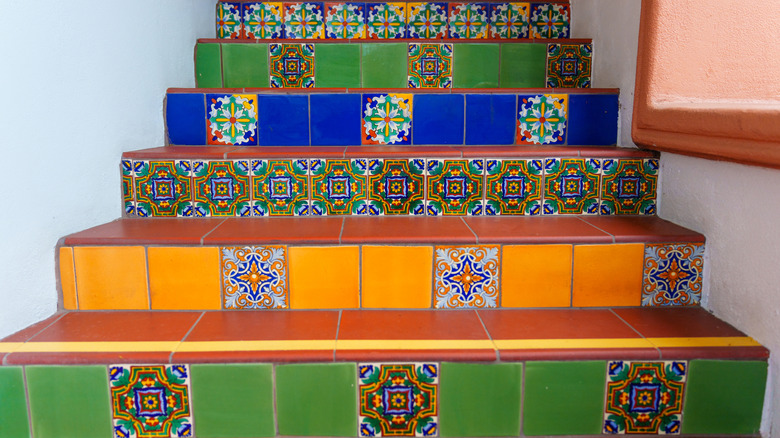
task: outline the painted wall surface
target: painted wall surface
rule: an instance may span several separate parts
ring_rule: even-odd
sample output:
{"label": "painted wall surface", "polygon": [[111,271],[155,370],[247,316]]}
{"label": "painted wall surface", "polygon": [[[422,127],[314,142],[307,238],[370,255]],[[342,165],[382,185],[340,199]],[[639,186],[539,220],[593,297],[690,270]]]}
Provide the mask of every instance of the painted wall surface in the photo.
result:
{"label": "painted wall surface", "polygon": [[36,3],[0,0],[0,87],[3,103],[0,107],[0,171],[3,181],[0,227],[0,338],[55,313],[57,302],[54,247],[60,237],[119,217],[122,211],[118,162],[123,151],[160,146],[164,143],[162,107],[167,86],[194,86],[193,50],[196,37],[213,36],[214,0],[137,0],[121,2],[90,0],[43,0]]}

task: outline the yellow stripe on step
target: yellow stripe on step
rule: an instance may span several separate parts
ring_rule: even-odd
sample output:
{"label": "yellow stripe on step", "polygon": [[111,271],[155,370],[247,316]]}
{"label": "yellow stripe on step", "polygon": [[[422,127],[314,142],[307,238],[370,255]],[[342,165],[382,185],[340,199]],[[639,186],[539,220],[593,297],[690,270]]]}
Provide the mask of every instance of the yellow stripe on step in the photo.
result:
{"label": "yellow stripe on step", "polygon": [[153,341],[133,342],[126,341],[122,342],[30,342],[22,344],[16,351],[33,353],[54,352],[72,353],[83,352],[168,352],[172,351],[179,345],[180,341]]}
{"label": "yellow stripe on step", "polygon": [[336,341],[332,340],[263,340],[261,341],[198,341],[184,342],[175,350],[178,352],[217,352],[240,351],[302,351],[325,350],[333,350],[336,345]]}
{"label": "yellow stripe on step", "polygon": [[647,338],[652,344],[659,348],[670,347],[745,347],[762,346],[757,341],[750,337],[690,337],[688,338]]}
{"label": "yellow stripe on step", "polygon": [[499,349],[540,349],[544,350],[555,349],[587,349],[604,348],[608,349],[629,348],[654,348],[654,345],[642,338],[598,338],[594,339],[532,339],[510,340],[496,340],[494,341]]}
{"label": "yellow stripe on step", "polygon": [[23,343],[19,342],[6,342],[4,343],[0,342],[0,354],[11,353],[16,351]]}
{"label": "yellow stripe on step", "polygon": [[489,349],[493,350],[496,346],[489,340],[338,340],[336,346],[337,350],[456,350],[479,349]]}

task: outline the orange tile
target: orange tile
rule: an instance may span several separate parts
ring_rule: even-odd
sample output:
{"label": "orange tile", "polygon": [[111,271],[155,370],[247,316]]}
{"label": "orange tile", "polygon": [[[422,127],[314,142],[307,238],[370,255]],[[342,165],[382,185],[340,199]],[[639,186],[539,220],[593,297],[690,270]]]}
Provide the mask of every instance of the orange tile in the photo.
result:
{"label": "orange tile", "polygon": [[213,247],[149,247],[148,252],[149,284],[152,309],[179,310],[198,310],[221,309],[220,269],[219,262],[219,248]]}
{"label": "orange tile", "polygon": [[570,307],[571,301],[572,245],[507,245],[503,247],[501,278],[501,307]]}
{"label": "orange tile", "polygon": [[574,247],[573,280],[573,307],[626,306],[639,306],[641,302],[641,293],[643,269],[643,260],[644,244],[617,244],[613,245],[578,245]]}
{"label": "orange tile", "polygon": [[149,309],[145,251],[144,247],[132,246],[125,247],[119,246],[109,246],[107,247],[74,247],[74,255],[78,298],[80,310],[133,309]]}
{"label": "orange tile", "polygon": [[359,248],[355,246],[335,246],[331,247],[289,247],[290,308],[295,309],[312,309],[355,308],[359,307]]}
{"label": "orange tile", "polygon": [[401,246],[362,246],[362,308],[431,308],[432,283],[433,248],[428,246],[405,247]]}
{"label": "orange tile", "polygon": [[74,310],[78,309],[78,302],[76,292],[76,285],[75,272],[72,247],[61,247],[59,251],[60,285],[61,284],[63,308],[67,310]]}

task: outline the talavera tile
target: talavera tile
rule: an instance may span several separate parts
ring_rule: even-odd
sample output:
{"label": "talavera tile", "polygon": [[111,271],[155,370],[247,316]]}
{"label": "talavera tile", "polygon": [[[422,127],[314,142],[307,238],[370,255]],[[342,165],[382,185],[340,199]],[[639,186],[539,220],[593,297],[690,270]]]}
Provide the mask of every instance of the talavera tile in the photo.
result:
{"label": "talavera tile", "polygon": [[597,95],[589,94],[571,94],[569,98],[569,114],[568,145],[615,145],[617,141],[617,133],[619,102],[618,94]]}
{"label": "talavera tile", "polygon": [[28,419],[27,402],[26,398],[23,372],[21,367],[9,367],[0,367],[0,400],[3,400],[3,408],[0,412],[0,430],[6,438],[30,438],[30,433]]}
{"label": "talavera tile", "polygon": [[207,134],[207,145],[257,145],[257,95],[229,95],[207,94],[206,99],[207,112],[206,116]]}
{"label": "talavera tile", "polygon": [[433,250],[430,246],[372,246],[364,245],[361,249],[361,307],[382,309],[395,308],[431,308],[431,303]]}
{"label": "talavera tile", "polygon": [[325,33],[323,3],[312,2],[300,3],[284,3],[284,16],[285,38],[290,39],[321,39],[325,38]]}
{"label": "talavera tile", "polygon": [[365,26],[366,14],[366,3],[333,3],[325,3],[325,23],[326,37],[330,39],[361,39],[365,38],[366,27]]}
{"label": "talavera tile", "polygon": [[251,188],[250,183],[250,162],[245,160],[225,161],[206,161],[194,160],[192,164],[193,185],[194,199],[192,211],[185,211],[185,216],[203,217],[212,216],[251,216],[250,199]]}
{"label": "talavera tile", "polygon": [[591,88],[591,70],[593,51],[592,44],[558,44],[550,43],[547,49],[547,87],[552,88]]}
{"label": "talavera tile", "polygon": [[435,262],[434,307],[439,308],[482,308],[497,307],[499,290],[498,281],[498,270],[500,262],[499,246],[477,246],[475,247],[436,247]]}
{"label": "talavera tile", "polygon": [[315,49],[313,44],[278,44],[274,43],[269,45],[270,61],[270,85],[274,88],[313,88],[315,85]]}
{"label": "talavera tile", "polygon": [[309,99],[307,95],[257,95],[259,109],[258,114],[258,123],[261,128],[259,132],[259,146],[309,146]]}
{"label": "talavera tile", "polygon": [[351,159],[353,160],[311,160],[312,210],[312,215],[328,215],[365,214],[364,208],[366,200],[366,160]]}
{"label": "talavera tile", "polygon": [[656,213],[656,193],[658,174],[658,159],[607,159],[602,161],[601,203],[600,214],[604,215],[621,214],[638,214],[651,215]]}
{"label": "talavera tile", "polygon": [[127,216],[135,216],[135,196],[133,178],[133,165],[132,160],[122,159],[120,165],[122,179],[121,181],[122,187],[123,205],[124,213]]}
{"label": "talavera tile", "polygon": [[391,2],[389,3],[368,3],[366,21],[367,38],[372,39],[392,39],[405,38],[407,30],[406,23],[407,2]]}
{"label": "talavera tile", "polygon": [[279,2],[256,2],[252,3],[243,3],[243,7],[242,11],[243,15],[244,35],[245,39],[277,39],[284,38],[283,11],[283,3]]}
{"label": "talavera tile", "polygon": [[704,258],[704,244],[649,244],[645,246],[642,301],[642,306],[674,306],[697,305],[701,302]]}
{"label": "talavera tile", "polygon": [[412,110],[413,100],[411,94],[364,94],[362,112],[362,144],[387,144],[406,145],[411,144],[412,134]]}
{"label": "talavera tile", "polygon": [[[269,87],[268,60],[268,46],[265,44],[224,44],[222,47],[222,71],[224,78],[224,85],[226,88],[263,87]],[[217,88],[221,88],[220,84]]]}
{"label": "talavera tile", "polygon": [[136,201],[135,214],[142,217],[182,217],[191,209],[192,199],[190,162],[181,160],[172,160],[168,161],[133,161]]}
{"label": "talavera tile", "polygon": [[502,39],[529,38],[529,17],[530,3],[512,3],[490,3],[490,38]]}
{"label": "talavera tile", "polygon": [[294,160],[256,160],[251,160],[252,186],[252,216],[304,216],[309,214],[308,160],[304,159]]}
{"label": "talavera tile", "polygon": [[367,207],[369,215],[421,215],[425,215],[424,200],[424,183],[425,161],[418,159],[379,159],[370,161],[375,165],[369,166],[367,181]]}
{"label": "talavera tile", "polygon": [[408,35],[409,38],[432,39],[446,38],[448,29],[448,3],[444,2],[429,2],[423,3],[409,2],[408,7],[407,17]]}
{"label": "talavera tile", "polygon": [[452,88],[452,44],[448,44],[410,43],[408,50],[408,63],[409,67],[408,80],[408,88]]}
{"label": "talavera tile", "polygon": [[169,143],[172,145],[199,145],[206,143],[206,127],[203,122],[206,117],[205,103],[203,94],[195,93],[171,93],[166,96],[166,125]]}
{"label": "talavera tile", "polygon": [[315,66],[315,81],[318,88],[357,88],[361,87],[361,61],[360,56],[361,44],[317,44],[315,49],[316,51]]}
{"label": "talavera tile", "polygon": [[[483,95],[477,94],[466,94],[466,123],[465,144],[470,145],[508,145],[513,144],[516,130],[516,95],[487,94]],[[491,114],[491,117],[485,117],[485,114]]]}
{"label": "talavera tile", "polygon": [[449,3],[449,38],[468,39],[483,39],[488,37],[489,27],[489,3]]}
{"label": "talavera tile", "polygon": [[500,73],[499,83],[501,88],[544,88],[546,84],[547,44],[531,43],[516,44],[508,43],[500,44]]}
{"label": "talavera tile", "polygon": [[222,286],[225,309],[237,309],[288,308],[287,251],[286,246],[247,246],[245,247],[230,247],[220,248],[220,260],[222,276]]}
{"label": "talavera tile", "polygon": [[361,45],[362,53],[362,87],[367,88],[408,88],[408,44],[400,43],[364,43]]}
{"label": "talavera tile", "polygon": [[421,145],[429,144],[460,145],[464,144],[464,100],[463,95],[451,94],[419,94],[414,97],[415,118],[414,131],[414,143]]}
{"label": "talavera tile", "polygon": [[426,183],[427,187],[426,210],[429,216],[450,215],[483,215],[483,184],[484,160],[430,160],[426,161]]}
{"label": "talavera tile", "polygon": [[237,39],[242,37],[242,25],[240,3],[236,2],[219,2],[217,5],[216,21],[217,33],[217,37],[221,39]]}
{"label": "talavera tile", "polygon": [[545,160],[545,187],[544,214],[598,214],[599,201],[600,161],[596,159],[587,159],[551,158]]}
{"label": "talavera tile", "polygon": [[202,88],[220,88],[223,86],[222,75],[221,52],[221,45],[210,43],[197,43],[196,48],[195,64],[196,72],[196,86]]}
{"label": "talavera tile", "polygon": [[530,23],[533,38],[551,39],[562,38],[569,38],[570,24],[570,20],[569,16],[570,8],[568,4],[536,3],[532,5],[530,12]]}
{"label": "talavera tile", "polygon": [[541,159],[536,160],[486,160],[486,167],[487,176],[486,185],[486,196],[485,215],[541,215],[542,185],[544,166]]}
{"label": "talavera tile", "polygon": [[361,143],[360,136],[362,118],[361,109],[361,94],[315,94],[310,96],[311,128],[311,145],[328,145],[332,146],[357,145]]}
{"label": "talavera tile", "polygon": [[220,282],[218,269],[219,259],[218,249],[213,247],[164,247],[147,247],[147,260],[149,272],[149,284],[151,303],[151,309],[156,310],[162,309],[179,310],[191,309],[196,310],[216,310],[221,309],[221,303],[219,291]]}
{"label": "talavera tile", "polygon": [[453,87],[458,88],[497,88],[499,76],[499,44],[467,44],[463,43],[454,45],[453,62]]}
{"label": "talavera tile", "polygon": [[568,109],[568,95],[557,95],[518,95],[518,121],[517,144],[565,144]]}

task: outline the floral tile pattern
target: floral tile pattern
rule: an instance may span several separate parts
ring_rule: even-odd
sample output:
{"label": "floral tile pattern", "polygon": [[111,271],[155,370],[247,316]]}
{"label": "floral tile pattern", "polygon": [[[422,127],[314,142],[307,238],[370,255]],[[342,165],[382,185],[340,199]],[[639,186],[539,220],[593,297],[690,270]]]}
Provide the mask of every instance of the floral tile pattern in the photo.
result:
{"label": "floral tile pattern", "polygon": [[453,48],[451,44],[426,44],[410,43],[408,47],[408,88],[450,88],[452,84],[452,56]]}
{"label": "floral tile pattern", "polygon": [[366,173],[365,160],[327,160],[315,159],[310,161],[311,165],[312,203],[311,215],[337,215],[360,214],[365,212],[366,192]]}
{"label": "floral tile pattern", "polygon": [[434,276],[435,280],[434,299],[436,308],[490,308],[497,307],[498,299],[498,284],[499,246],[487,246],[459,247],[436,247],[435,254]]}
{"label": "floral tile pattern", "polygon": [[269,44],[270,60],[270,85],[274,88],[311,88],[315,86],[314,66],[314,44]]}
{"label": "floral tile pattern", "polygon": [[113,431],[116,438],[194,437],[190,396],[190,385],[189,370],[186,365],[113,365],[108,368],[111,390]]}
{"label": "floral tile pattern", "polygon": [[207,108],[207,145],[257,145],[258,138],[257,133],[257,95],[246,95],[238,94],[230,95],[206,94]]}
{"label": "floral tile pattern", "polygon": [[565,143],[568,114],[568,95],[557,95],[552,95],[518,96],[518,113],[517,144],[561,144]]}
{"label": "floral tile pattern", "polygon": [[427,214],[431,216],[448,215],[483,215],[483,200],[482,191],[484,167],[484,160],[479,160],[428,160],[426,164],[427,182],[427,197],[426,208]]}
{"label": "floral tile pattern", "polygon": [[366,3],[326,3],[325,21],[326,37],[330,39],[361,39],[365,38],[366,27],[365,23],[366,17],[365,13],[366,7]]}
{"label": "floral tile pattern", "polygon": [[217,6],[216,22],[217,26],[217,37],[221,39],[239,39],[242,35],[242,24],[240,7],[241,3],[219,2]]}
{"label": "floral tile pattern", "polygon": [[683,394],[687,377],[687,361],[645,362],[609,361],[607,369],[607,397],[603,428],[603,432],[609,434],[639,433],[654,434],[679,434],[681,425]]}
{"label": "floral tile pattern", "polygon": [[136,214],[142,217],[183,217],[187,211],[191,210],[192,200],[192,195],[190,177],[190,161],[172,160],[170,161],[138,161],[134,163],[135,174]]}
{"label": "floral tile pattern", "polygon": [[448,4],[445,2],[437,3],[431,2],[429,3],[408,3],[407,24],[409,38],[431,39],[447,38],[448,16]]}
{"label": "floral tile pattern", "polygon": [[677,306],[698,305],[701,300],[702,290],[704,244],[647,244],[645,248],[642,297],[642,306]]}
{"label": "floral tile pattern", "polygon": [[545,197],[543,210],[544,214],[597,214],[599,203],[599,183],[601,162],[595,159],[545,159]]}
{"label": "floral tile pattern", "polygon": [[541,215],[542,184],[544,165],[542,160],[486,160],[486,167],[487,178],[486,185],[486,196],[485,215]]}
{"label": "floral tile pattern", "polygon": [[424,202],[424,182],[425,162],[421,159],[378,159],[369,161],[376,162],[375,166],[370,164],[367,178],[368,190],[368,198],[367,207],[369,215],[395,215],[402,214],[425,215]]}
{"label": "floral tile pattern", "polygon": [[370,39],[393,39],[404,38],[406,35],[406,11],[407,7],[405,2],[397,3],[368,3],[367,6],[366,31],[367,29],[366,37]]}
{"label": "floral tile pattern", "polygon": [[532,5],[530,16],[530,23],[532,31],[532,37],[546,39],[569,38],[570,22],[570,13],[568,4],[537,3]]}
{"label": "floral tile pattern", "polygon": [[547,77],[546,81],[547,87],[554,88],[590,88],[591,84],[592,54],[592,44],[552,44],[548,44],[547,61]]}
{"label": "floral tile pattern", "polygon": [[135,197],[133,179],[133,165],[131,160],[121,160],[122,193],[123,199],[123,206],[125,215],[130,216],[135,216]]}
{"label": "floral tile pattern", "polygon": [[298,160],[251,160],[252,186],[252,216],[297,216],[308,215],[309,210],[308,189],[308,162],[305,158]]}
{"label": "floral tile pattern", "polygon": [[449,38],[474,39],[483,39],[488,37],[489,26],[488,3],[451,3],[449,6],[450,10],[449,15]]}
{"label": "floral tile pattern", "polygon": [[325,38],[323,10],[323,3],[305,2],[307,3],[284,3],[284,16],[285,38],[292,39],[321,39]]}
{"label": "floral tile pattern", "polygon": [[438,364],[428,363],[390,364],[368,363],[358,365],[360,402],[359,415],[359,436],[367,437],[382,436],[436,436],[438,431],[438,380],[439,369]]}
{"label": "floral tile pattern", "polygon": [[279,309],[288,307],[287,259],[285,246],[248,246],[220,248],[220,261],[222,281],[222,289],[225,309]]}
{"label": "floral tile pattern", "polygon": [[656,193],[658,174],[658,159],[633,160],[627,159],[622,160],[608,159],[603,161],[602,169],[601,206],[600,211],[601,215],[626,214],[638,214],[651,215],[656,213]]}
{"label": "floral tile pattern", "polygon": [[412,94],[364,94],[363,99],[363,129],[362,144],[387,144],[406,145],[411,144],[412,104]]}
{"label": "floral tile pattern", "polygon": [[502,39],[529,38],[529,19],[530,3],[490,3],[490,19],[489,17],[490,38]]}
{"label": "floral tile pattern", "polygon": [[244,38],[249,39],[277,39],[284,38],[283,11],[283,3],[279,2],[258,2],[256,3],[247,3],[243,4],[243,20]]}
{"label": "floral tile pattern", "polygon": [[194,206],[190,211],[185,210],[185,216],[196,216],[200,217],[215,216],[252,216],[250,205],[250,170],[248,161],[237,160],[239,161],[192,161],[194,202]]}

